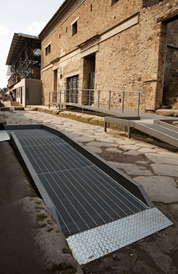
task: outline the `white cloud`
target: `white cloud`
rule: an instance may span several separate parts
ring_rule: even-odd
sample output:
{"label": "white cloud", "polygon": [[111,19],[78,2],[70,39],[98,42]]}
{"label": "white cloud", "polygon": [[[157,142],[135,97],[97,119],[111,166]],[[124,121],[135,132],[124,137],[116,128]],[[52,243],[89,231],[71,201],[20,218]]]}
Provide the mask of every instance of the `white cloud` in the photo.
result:
{"label": "white cloud", "polygon": [[38,36],[39,34],[42,30],[46,24],[45,22],[37,22],[35,21],[31,23],[29,27],[25,30],[26,34],[34,35]]}
{"label": "white cloud", "polygon": [[[10,40],[11,40],[13,35],[8,28],[3,25],[0,24],[0,32],[1,40],[1,44],[6,45],[8,45],[9,41]],[[1,50],[2,52],[2,49]]]}

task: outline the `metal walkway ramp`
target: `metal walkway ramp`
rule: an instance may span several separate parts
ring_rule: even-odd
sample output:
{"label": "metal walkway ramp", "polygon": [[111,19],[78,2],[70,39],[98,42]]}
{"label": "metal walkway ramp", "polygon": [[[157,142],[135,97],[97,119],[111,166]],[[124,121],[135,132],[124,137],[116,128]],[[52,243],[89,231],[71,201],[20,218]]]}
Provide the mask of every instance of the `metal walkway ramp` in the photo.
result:
{"label": "metal walkway ramp", "polygon": [[176,147],[178,147],[178,128],[174,126],[169,124],[170,123],[163,122],[159,120],[142,120],[140,121],[136,121],[134,125],[135,128],[141,131],[154,137],[172,145]]}
{"label": "metal walkway ramp", "polygon": [[[108,172],[107,174],[107,164],[96,156],[92,154],[63,134],[57,131],[45,126],[38,127],[32,126],[28,129],[12,128],[7,126],[8,131],[11,132],[11,141],[16,152],[25,165],[40,193],[67,239],[76,259],[82,264],[88,262],[151,234],[172,224],[162,213],[155,208],[142,188],[136,185],[130,178],[108,166]],[[114,174],[113,177],[109,176],[108,173]]]}
{"label": "metal walkway ramp", "polygon": [[159,139],[176,147],[178,147],[178,127],[172,125],[172,121],[177,121],[178,119],[170,119],[170,118],[165,120],[157,119],[140,119],[140,117],[105,117],[105,124],[104,129],[105,133],[107,130],[107,123],[112,123],[127,126],[128,128],[128,137],[130,140],[131,136],[131,129],[134,128],[147,134],[158,139]]}

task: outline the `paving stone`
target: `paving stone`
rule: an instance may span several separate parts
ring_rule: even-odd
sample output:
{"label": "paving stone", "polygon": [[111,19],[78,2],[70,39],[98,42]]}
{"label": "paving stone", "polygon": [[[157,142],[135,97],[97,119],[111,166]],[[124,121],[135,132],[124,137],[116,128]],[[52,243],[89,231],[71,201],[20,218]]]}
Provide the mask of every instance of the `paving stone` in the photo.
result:
{"label": "paving stone", "polygon": [[95,141],[97,142],[92,142],[85,144],[88,146],[101,147],[111,147],[113,146],[109,143],[101,142],[97,141],[99,142]]}
{"label": "paving stone", "polygon": [[139,164],[148,164],[148,162],[146,161],[137,161],[134,163]]}
{"label": "paving stone", "polygon": [[138,152],[143,153],[153,153],[156,151],[154,149],[145,147],[143,147],[139,149]]}
{"label": "paving stone", "polygon": [[99,136],[102,137],[107,135],[103,132],[95,132],[94,134],[99,137]]}
{"label": "paving stone", "polygon": [[125,163],[121,163],[109,161],[110,164],[119,169],[120,169],[124,170],[127,174],[132,175],[141,175],[148,176],[152,175],[152,172],[151,171],[146,169],[146,167],[142,166],[138,166],[134,164]]}
{"label": "paving stone", "polygon": [[138,142],[137,145],[141,147],[148,148],[153,149],[151,148],[156,148],[156,146],[151,144],[144,143]]}
{"label": "paving stone", "polygon": [[120,144],[118,145],[133,145],[137,142],[128,140],[118,139],[119,140],[116,139],[114,140]]}
{"label": "paving stone", "polygon": [[152,164],[151,166],[153,170],[157,175],[170,176],[174,177],[178,177],[178,167],[176,165],[164,164]]}
{"label": "paving stone", "polygon": [[99,138],[101,142],[113,143],[113,142],[112,138],[106,138],[108,137],[105,138],[101,137]]}
{"label": "paving stone", "polygon": [[133,150],[129,150],[129,151],[122,153],[125,155],[127,155],[136,156],[140,154],[139,152]]}
{"label": "paving stone", "polygon": [[69,133],[67,132],[72,132],[74,131],[70,128],[68,128],[66,129],[65,127],[65,132]]}
{"label": "paving stone", "polygon": [[153,202],[154,201],[158,202],[169,203],[178,202],[178,191],[176,183],[173,178],[172,178],[165,176],[146,176],[148,177],[142,176],[141,176],[133,178],[142,185]]}
{"label": "paving stone", "polygon": [[159,155],[161,154],[152,154],[148,153],[148,154],[146,153],[145,155],[149,160],[158,164],[167,164],[178,165],[178,157],[169,157],[163,154]]}
{"label": "paving stone", "polygon": [[140,147],[136,145],[132,145],[128,144],[126,145],[121,145],[119,148],[126,151],[127,150],[138,150]]}
{"label": "paving stone", "polygon": [[86,142],[91,142],[95,140],[95,138],[88,137],[84,136],[79,136],[81,137],[74,137],[73,139],[79,142],[83,142],[81,143]]}
{"label": "paving stone", "polygon": [[82,135],[82,133],[75,133],[71,132],[73,133],[69,133],[69,136],[72,138],[78,137]]}
{"label": "paving stone", "polygon": [[116,148],[107,148],[106,151],[114,153],[122,153],[123,151]]}
{"label": "paving stone", "polygon": [[165,156],[163,157],[167,156],[173,158],[178,158],[178,153],[174,153],[166,151],[164,151],[161,149],[160,148],[158,153],[160,153],[158,154]]}
{"label": "paving stone", "polygon": [[97,153],[98,154],[102,153],[102,149],[98,147],[89,147],[88,145],[87,149],[89,150],[93,153]]}

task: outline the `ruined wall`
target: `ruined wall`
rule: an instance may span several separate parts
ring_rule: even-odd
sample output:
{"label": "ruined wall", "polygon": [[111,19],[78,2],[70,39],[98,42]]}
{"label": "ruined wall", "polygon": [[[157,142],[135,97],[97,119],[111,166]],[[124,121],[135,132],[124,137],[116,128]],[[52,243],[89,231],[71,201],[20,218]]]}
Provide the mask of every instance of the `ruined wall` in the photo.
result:
{"label": "ruined wall", "polygon": [[162,103],[163,85],[164,66],[166,45],[167,28],[166,19],[178,14],[178,1],[166,0],[147,8],[143,8],[140,13],[140,25],[141,29],[140,42],[140,52],[142,63],[142,82],[143,86],[141,91],[142,93],[142,108],[145,104],[144,110],[154,110],[160,107]]}

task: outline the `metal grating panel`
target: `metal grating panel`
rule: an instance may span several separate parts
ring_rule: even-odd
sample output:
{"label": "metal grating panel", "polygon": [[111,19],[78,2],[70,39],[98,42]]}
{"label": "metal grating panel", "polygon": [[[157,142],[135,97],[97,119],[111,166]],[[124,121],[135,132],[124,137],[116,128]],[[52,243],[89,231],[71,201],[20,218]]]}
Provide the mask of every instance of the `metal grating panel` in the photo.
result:
{"label": "metal grating panel", "polygon": [[106,174],[99,169],[92,163],[62,139],[42,129],[31,129],[27,130],[17,130],[16,134],[25,152],[33,166],[54,204],[58,215],[61,228],[64,234],[67,236],[96,227],[106,224],[141,211],[147,209],[148,207]]}

